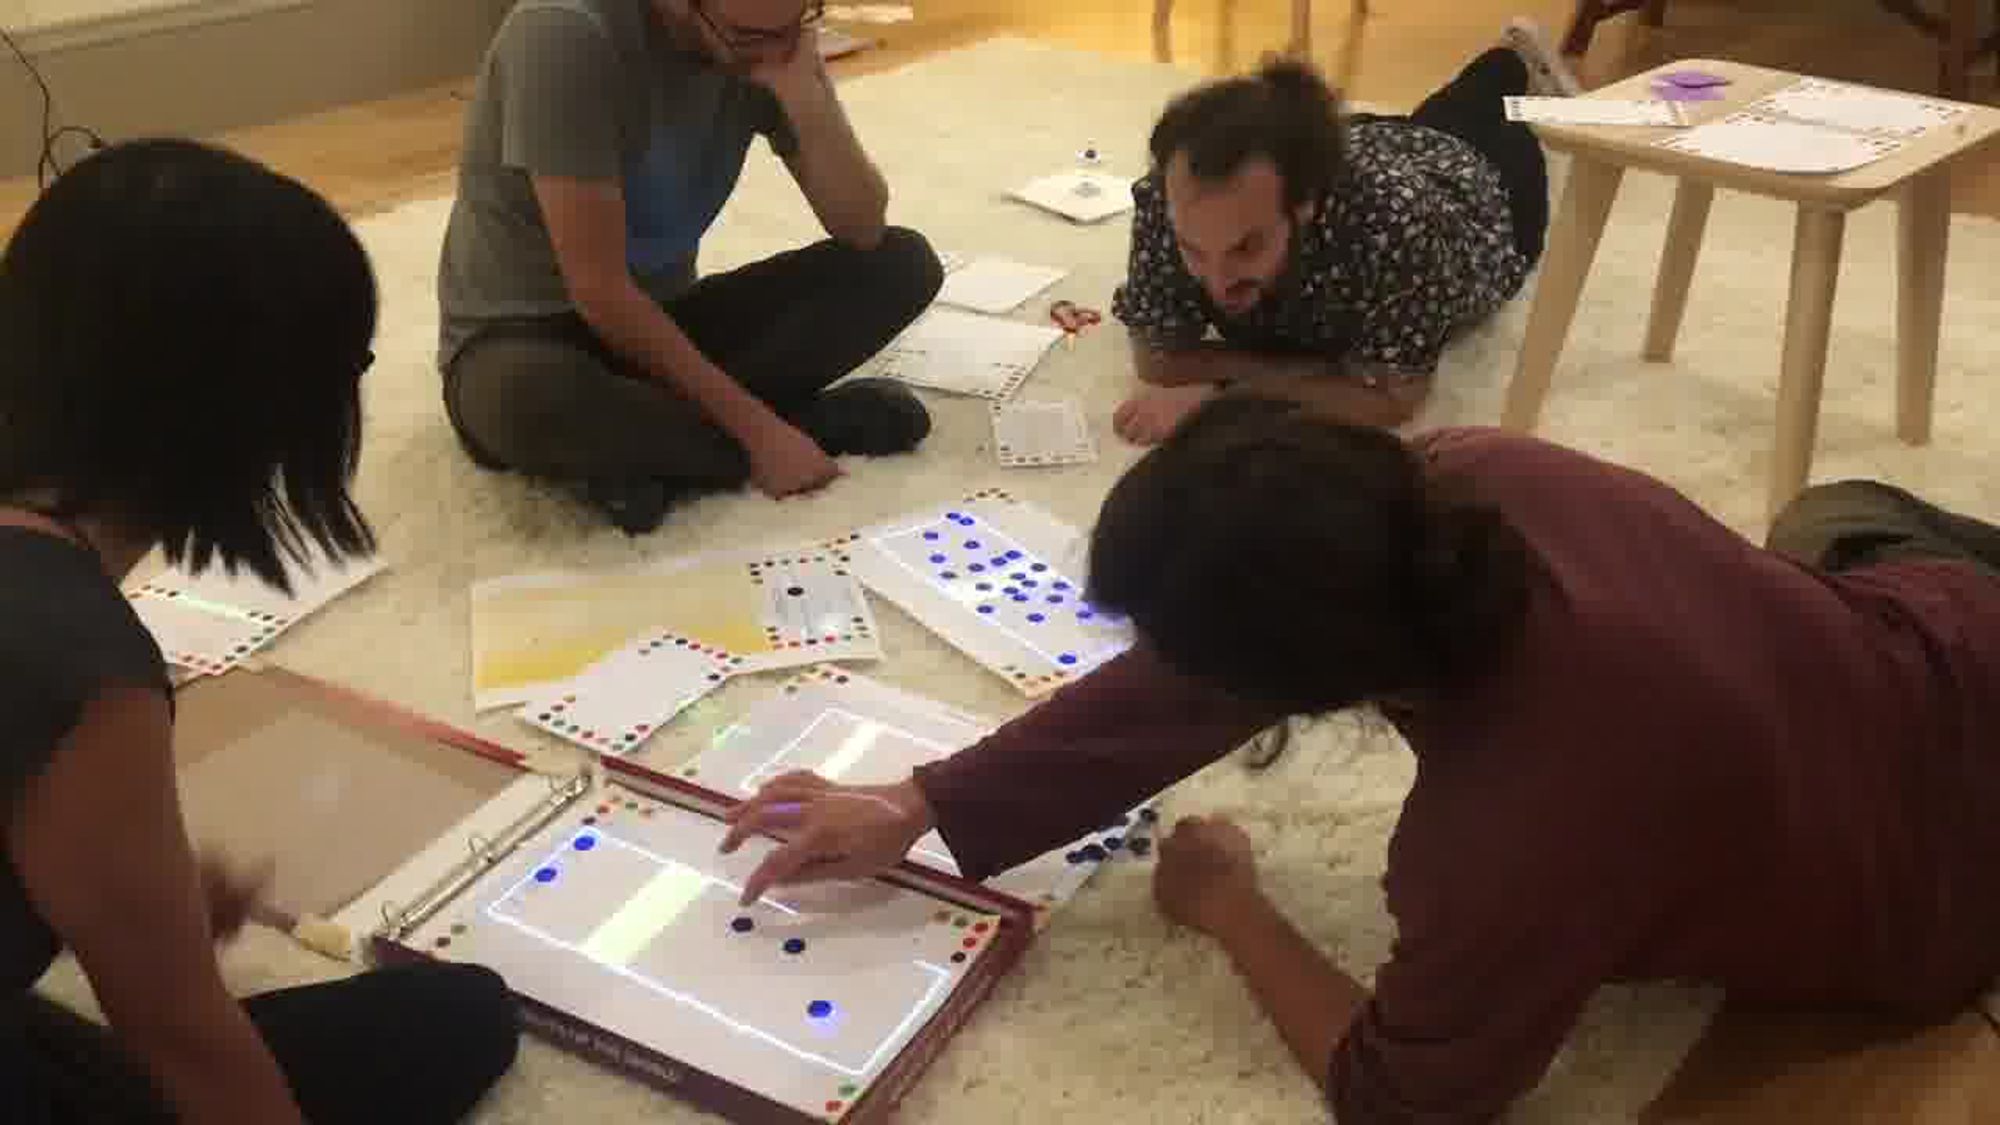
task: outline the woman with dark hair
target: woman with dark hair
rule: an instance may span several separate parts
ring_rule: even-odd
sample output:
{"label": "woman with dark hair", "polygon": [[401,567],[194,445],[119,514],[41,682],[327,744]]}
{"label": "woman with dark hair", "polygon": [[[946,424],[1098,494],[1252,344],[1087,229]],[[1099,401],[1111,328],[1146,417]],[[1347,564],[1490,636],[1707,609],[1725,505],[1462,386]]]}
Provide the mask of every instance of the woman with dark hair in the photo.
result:
{"label": "woman with dark hair", "polygon": [[1659,481],[1540,441],[1493,431],[1444,431],[1407,441],[1272,400],[1227,398],[1205,408],[1115,486],[1094,529],[1092,600],[1131,615],[1139,644],[976,745],[895,785],[851,788],[802,774],[777,779],[735,812],[730,848],[755,831],[787,838],[745,885],[751,897],[778,883],[868,874],[900,858],[921,833],[937,829],[968,876],[980,880],[1102,826],[1282,718],[1370,706],[1396,726],[1418,760],[1383,880],[1399,940],[1367,989],[1302,937],[1261,887],[1248,835],[1222,819],[1183,820],[1162,843],[1154,890],[1165,915],[1215,938],[1344,1123],[1491,1121],[1537,1081],[1595,988],[1619,980],[1689,980],[1720,984],[1741,1002],[1861,1010],[1925,1022],[1963,1012],[2000,973],[2000,749],[2000,531],[1870,481],[1812,489],[1778,519],[1766,548],[1744,540]]}
{"label": "woman with dark hair", "polygon": [[[519,1019],[504,984],[487,970],[463,967],[405,968],[235,1001],[224,989],[213,948],[245,923],[256,889],[222,857],[195,857],[178,809],[172,748],[172,699],[160,651],[119,591],[121,579],[154,548],[176,563],[244,568],[283,588],[285,556],[340,559],[371,550],[370,531],[348,494],[361,440],[359,380],[370,363],[377,293],[365,253],[343,220],[307,188],[235,155],[189,142],[162,140],[112,146],[64,174],[33,206],[0,258],[0,704],[10,728],[0,739],[0,1121],[38,1125],[74,1122],[331,1123],[457,1120],[512,1063]],[[73,951],[107,1017],[108,1029],[71,1014],[30,991],[61,950]]]}

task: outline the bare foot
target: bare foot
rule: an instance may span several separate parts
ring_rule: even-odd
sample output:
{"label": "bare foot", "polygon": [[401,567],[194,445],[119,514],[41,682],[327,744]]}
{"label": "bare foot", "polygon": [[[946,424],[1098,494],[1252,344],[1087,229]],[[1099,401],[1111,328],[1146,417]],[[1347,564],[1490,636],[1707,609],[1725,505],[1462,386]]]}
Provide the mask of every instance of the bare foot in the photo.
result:
{"label": "bare foot", "polygon": [[1114,431],[1133,445],[1148,446],[1157,445],[1171,435],[1181,422],[1216,394],[1216,388],[1205,384],[1171,387],[1148,387],[1123,403],[1114,414]]}

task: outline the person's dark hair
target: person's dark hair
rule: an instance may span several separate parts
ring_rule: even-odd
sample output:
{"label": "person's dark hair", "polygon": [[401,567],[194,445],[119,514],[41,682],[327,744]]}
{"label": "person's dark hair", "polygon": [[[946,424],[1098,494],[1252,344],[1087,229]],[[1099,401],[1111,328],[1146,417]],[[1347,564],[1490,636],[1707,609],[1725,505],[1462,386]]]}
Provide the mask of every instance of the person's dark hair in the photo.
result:
{"label": "person's dark hair", "polygon": [[1433,697],[1450,692],[1491,665],[1519,635],[1526,607],[1530,562],[1525,542],[1499,512],[1429,474],[1419,454],[1390,432],[1335,422],[1283,401],[1231,396],[1205,406],[1117,482],[1101,510],[1090,548],[1090,600],[1130,617],[1141,638],[1174,668],[1238,695],[1302,714],[1322,714],[1389,699]]}
{"label": "person's dark hair", "polygon": [[1166,107],[1151,133],[1149,148],[1154,169],[1164,171],[1176,154],[1185,153],[1190,171],[1200,181],[1213,184],[1228,179],[1254,157],[1270,158],[1283,180],[1287,207],[1321,199],[1345,172],[1345,129],[1338,96],[1311,64],[1286,58],[1268,61],[1254,74],[1213,81],[1178,97]]}
{"label": "person's dark hair", "polygon": [[40,496],[52,516],[102,518],[127,533],[155,538],[170,562],[201,569],[214,560],[285,587],[282,555],[309,560],[308,543],[334,561],[373,550],[372,535],[348,492],[361,448],[359,380],[371,362],[378,293],[366,254],[346,222],[314,191],[241,156],[186,140],[146,140],[108,147],[62,175],[32,207],[0,258],[0,499]]}

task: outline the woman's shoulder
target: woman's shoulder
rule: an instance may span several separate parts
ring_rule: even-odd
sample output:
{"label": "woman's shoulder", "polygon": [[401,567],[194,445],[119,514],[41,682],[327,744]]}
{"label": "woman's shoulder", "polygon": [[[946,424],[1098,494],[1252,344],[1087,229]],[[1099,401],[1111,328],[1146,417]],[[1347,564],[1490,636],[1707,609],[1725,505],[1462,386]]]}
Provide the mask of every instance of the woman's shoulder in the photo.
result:
{"label": "woman's shoulder", "polygon": [[132,607],[86,547],[35,529],[0,526],[0,703],[7,715],[6,733],[0,736],[0,797],[6,796],[26,773],[32,773],[74,725],[90,700],[113,686],[169,689],[162,652]]}

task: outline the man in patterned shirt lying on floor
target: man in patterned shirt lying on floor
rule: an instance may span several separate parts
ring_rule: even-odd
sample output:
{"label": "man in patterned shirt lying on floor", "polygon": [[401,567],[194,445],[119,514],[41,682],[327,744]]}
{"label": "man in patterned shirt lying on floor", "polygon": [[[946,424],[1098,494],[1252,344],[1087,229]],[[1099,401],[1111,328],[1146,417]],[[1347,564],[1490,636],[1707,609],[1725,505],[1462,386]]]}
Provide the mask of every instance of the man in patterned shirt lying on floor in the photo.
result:
{"label": "man in patterned shirt lying on floor", "polygon": [[1549,212],[1544,154],[1529,127],[1505,119],[1503,97],[1528,93],[1573,95],[1577,82],[1532,23],[1515,20],[1502,46],[1484,53],[1408,117],[1343,116],[1335,95],[1308,63],[1273,61],[1253,75],[1211,83],[1182,96],[1166,109],[1149,139],[1153,170],[1137,183],[1128,278],[1114,296],[1113,313],[1132,333],[1137,374],[1147,386],[1118,409],[1114,428],[1128,440],[1147,446],[1161,441],[1202,402],[1228,388],[1307,401],[1351,422],[1392,428],[1408,421],[1425,400],[1442,350],[1455,332],[1486,317],[1516,294],[1541,253]]}

